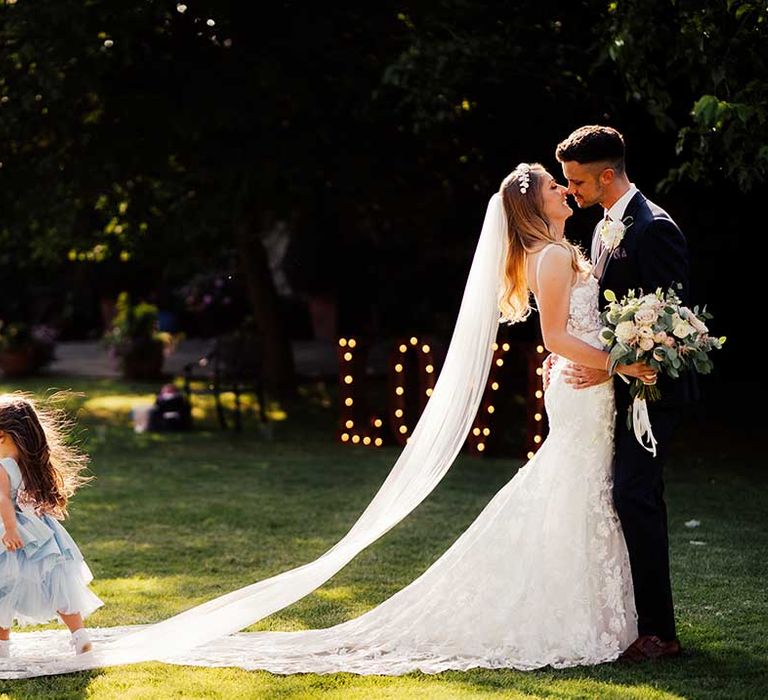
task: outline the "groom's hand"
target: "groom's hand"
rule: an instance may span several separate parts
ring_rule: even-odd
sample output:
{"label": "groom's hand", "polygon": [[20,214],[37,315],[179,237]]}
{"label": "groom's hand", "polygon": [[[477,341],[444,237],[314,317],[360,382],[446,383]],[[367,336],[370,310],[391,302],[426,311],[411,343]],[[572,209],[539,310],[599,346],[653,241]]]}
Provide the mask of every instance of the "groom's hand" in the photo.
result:
{"label": "groom's hand", "polygon": [[545,392],[548,388],[550,381],[551,368],[557,358],[557,356],[550,352],[545,359],[542,365],[542,377],[543,389]]}
{"label": "groom's hand", "polygon": [[598,385],[610,380],[611,378],[607,371],[598,369],[594,369],[574,364],[568,364],[563,371],[566,383],[576,389],[582,389]]}

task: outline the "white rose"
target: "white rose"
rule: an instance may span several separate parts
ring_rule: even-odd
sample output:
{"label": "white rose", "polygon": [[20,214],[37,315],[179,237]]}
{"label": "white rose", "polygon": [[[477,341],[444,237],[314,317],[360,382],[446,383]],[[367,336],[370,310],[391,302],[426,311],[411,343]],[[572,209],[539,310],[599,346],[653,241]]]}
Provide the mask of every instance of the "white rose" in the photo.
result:
{"label": "white rose", "polygon": [[645,305],[638,310],[638,311],[635,315],[635,321],[639,324],[650,325],[656,321],[658,317],[657,311]]}
{"label": "white rose", "polygon": [[647,337],[640,338],[639,344],[640,348],[645,351],[649,351],[653,349],[654,343],[652,336],[651,338]]}
{"label": "white rose", "polygon": [[692,333],[694,329],[687,321],[681,319],[673,326],[673,335],[681,339],[685,338]]}
{"label": "white rose", "polygon": [[622,344],[630,344],[636,337],[636,329],[634,323],[631,321],[623,321],[617,325],[615,332],[616,337]]}
{"label": "white rose", "polygon": [[615,250],[621,242],[626,232],[626,227],[624,223],[620,221],[608,221],[603,223],[600,234],[604,244],[609,251]]}
{"label": "white rose", "polygon": [[651,309],[658,315],[664,307],[664,302],[659,299],[655,294],[647,294],[640,298],[643,307]]}
{"label": "white rose", "polygon": [[653,340],[654,335],[653,331],[650,327],[646,326],[642,326],[637,329],[637,334],[640,339],[649,339]]}
{"label": "white rose", "polygon": [[666,343],[666,341],[668,337],[665,331],[659,331],[654,335],[654,339],[656,343],[662,343],[660,344]]}
{"label": "white rose", "polygon": [[693,327],[695,331],[701,334],[708,333],[708,328],[705,323],[691,312],[689,312],[687,319],[689,324]]}

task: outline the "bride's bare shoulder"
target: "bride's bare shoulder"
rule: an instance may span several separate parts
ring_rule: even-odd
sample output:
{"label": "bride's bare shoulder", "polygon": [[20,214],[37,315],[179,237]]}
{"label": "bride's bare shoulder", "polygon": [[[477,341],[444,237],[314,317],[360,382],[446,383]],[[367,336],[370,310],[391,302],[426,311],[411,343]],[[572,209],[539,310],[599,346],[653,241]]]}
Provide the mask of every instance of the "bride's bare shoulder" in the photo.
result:
{"label": "bride's bare shoulder", "polygon": [[554,243],[550,243],[535,251],[528,254],[528,266],[529,278],[534,279],[544,271],[550,272],[568,268],[571,263],[571,253],[564,247]]}
{"label": "bride's bare shoulder", "polygon": [[569,250],[564,246],[556,244],[548,244],[537,251],[529,254],[528,265],[528,271],[529,286],[537,297],[540,286],[540,282],[544,281],[552,283],[556,280],[567,281],[572,284],[574,280],[572,261],[572,256]]}

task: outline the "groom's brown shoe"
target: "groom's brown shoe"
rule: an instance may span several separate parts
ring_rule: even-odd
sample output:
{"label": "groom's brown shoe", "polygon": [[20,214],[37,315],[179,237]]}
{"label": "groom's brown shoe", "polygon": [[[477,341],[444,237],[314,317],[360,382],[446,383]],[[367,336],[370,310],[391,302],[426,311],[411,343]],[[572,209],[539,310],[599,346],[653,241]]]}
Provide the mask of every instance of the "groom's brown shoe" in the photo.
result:
{"label": "groom's brown shoe", "polygon": [[631,662],[640,662],[650,660],[657,660],[665,658],[671,658],[680,656],[682,652],[680,642],[676,639],[668,641],[664,641],[654,635],[642,635],[623,652],[619,658],[620,661]]}

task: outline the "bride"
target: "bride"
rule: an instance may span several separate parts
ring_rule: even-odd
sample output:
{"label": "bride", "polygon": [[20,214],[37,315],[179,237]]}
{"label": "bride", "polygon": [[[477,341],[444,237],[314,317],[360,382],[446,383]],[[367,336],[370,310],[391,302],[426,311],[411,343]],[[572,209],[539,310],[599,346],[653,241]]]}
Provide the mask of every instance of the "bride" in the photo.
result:
{"label": "bride", "polygon": [[[232,593],[145,628],[102,630],[100,648],[76,658],[51,660],[48,648],[31,657],[18,675],[39,675],[149,659],[204,666],[237,666],[283,674],[301,672],[399,675],[417,670],[429,673],[475,667],[528,669],[596,664],[615,660],[638,636],[628,555],[610,491],[615,412],[612,381],[582,390],[566,384],[563,370],[571,363],[605,370],[608,357],[599,344],[598,284],[581,252],[564,238],[564,226],[571,213],[565,190],[540,164],[520,164],[508,175],[490,201],[448,355],[435,390],[411,439],[379,492],[348,534],[318,560]],[[520,322],[530,314],[530,292],[535,298],[545,345],[553,354],[544,398],[551,431],[535,456],[499,491],[473,523],[439,559],[412,583],[364,615],[326,629],[232,634],[314,590],[363,549],[411,512],[442,478],[462,446],[483,393],[498,321]],[[654,370],[639,363],[620,367],[621,373],[653,382]]]}

